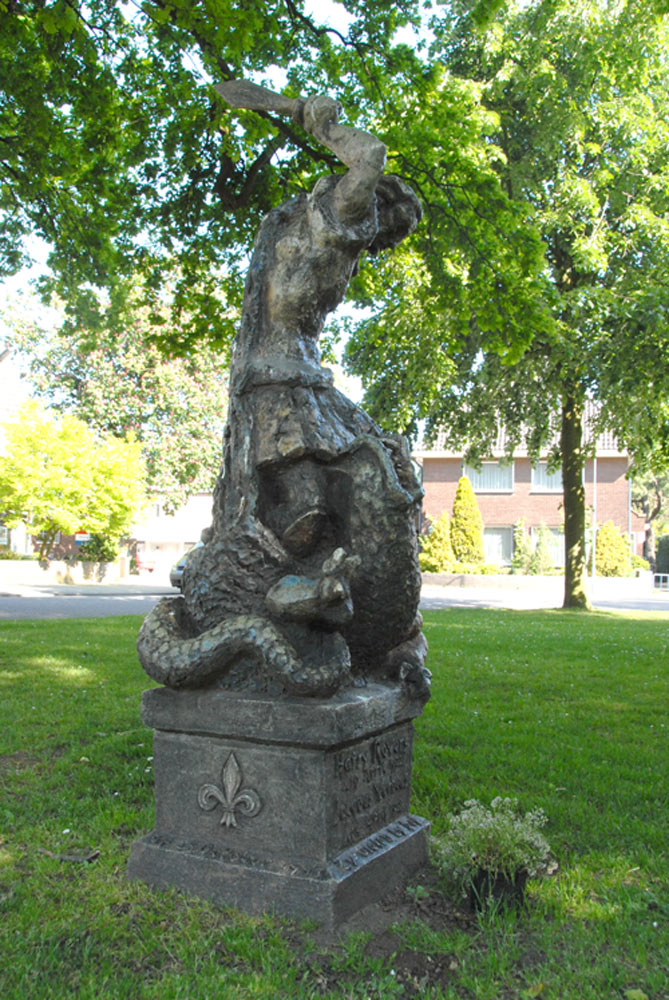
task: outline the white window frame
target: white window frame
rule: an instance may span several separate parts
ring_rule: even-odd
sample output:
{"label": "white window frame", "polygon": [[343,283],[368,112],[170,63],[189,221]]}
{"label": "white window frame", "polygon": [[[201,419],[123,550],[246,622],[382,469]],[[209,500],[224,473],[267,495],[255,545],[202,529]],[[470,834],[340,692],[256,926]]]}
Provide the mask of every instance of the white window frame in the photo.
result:
{"label": "white window frame", "polygon": [[[563,486],[561,469],[557,469],[555,473],[547,474],[547,461],[540,461],[531,467],[531,482],[530,493],[554,494],[558,495],[563,493]],[[555,479],[559,475],[559,484],[554,481],[552,485],[550,482],[537,482],[537,471],[541,466],[544,471],[545,480]]]}
{"label": "white window frame", "polygon": [[[493,461],[485,461],[481,463],[481,472],[477,471],[475,467],[463,464],[463,475],[468,478],[472,486],[474,493],[484,494],[482,493],[512,494],[515,486],[515,464],[513,461],[509,462],[503,462],[499,460]],[[477,479],[485,468],[491,467],[510,472],[510,485],[495,487],[483,486],[477,483]]]}

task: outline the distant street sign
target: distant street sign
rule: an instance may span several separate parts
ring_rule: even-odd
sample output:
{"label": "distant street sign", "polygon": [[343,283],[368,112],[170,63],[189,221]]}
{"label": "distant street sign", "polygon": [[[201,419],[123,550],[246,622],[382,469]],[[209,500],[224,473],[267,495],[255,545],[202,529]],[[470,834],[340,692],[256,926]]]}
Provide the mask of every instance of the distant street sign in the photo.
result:
{"label": "distant street sign", "polygon": [[86,543],[91,540],[91,534],[84,532],[77,532],[74,537],[76,545],[81,545]]}

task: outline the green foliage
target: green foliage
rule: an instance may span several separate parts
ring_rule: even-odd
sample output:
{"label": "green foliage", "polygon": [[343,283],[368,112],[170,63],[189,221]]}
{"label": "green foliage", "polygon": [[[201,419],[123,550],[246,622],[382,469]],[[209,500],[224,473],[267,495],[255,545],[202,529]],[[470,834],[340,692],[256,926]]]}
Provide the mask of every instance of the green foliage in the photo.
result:
{"label": "green foliage", "polygon": [[511,572],[517,574],[528,574],[532,557],[532,546],[530,537],[525,527],[525,521],[521,518],[514,524],[513,539],[513,552],[511,566]]}
{"label": "green foliage", "polygon": [[665,574],[669,573],[669,534],[659,538],[657,546],[656,571],[659,573]]}
{"label": "green foliage", "polygon": [[499,565],[490,563],[476,563],[455,561],[453,565],[452,570],[453,573],[472,575],[498,575],[504,572]]}
{"label": "green foliage", "polygon": [[497,564],[491,563],[486,563],[477,565],[475,572],[481,575],[504,575],[505,570]]}
{"label": "green foliage", "polygon": [[648,571],[650,568],[650,564],[647,560],[640,556],[636,554],[632,554],[631,559],[631,566],[632,570],[637,571]]}
{"label": "green foliage", "polygon": [[[262,79],[270,66],[285,72],[289,94],[336,87],[351,122],[376,129],[388,146],[388,166],[414,185],[425,205],[424,223],[400,252],[361,267],[352,294],[369,311],[348,342],[349,367],[364,378],[367,407],[387,426],[412,431],[426,418],[429,432],[444,427],[452,445],[467,444],[470,460],[486,457],[501,418],[513,449],[526,429],[530,454],[537,455],[569,412],[580,430],[583,402],[594,390],[603,404],[599,423],[613,430],[639,463],[660,467],[669,454],[669,325],[668,132],[667,9],[659,0],[615,3],[610,0],[539,0],[422,6],[416,1],[347,5],[348,25],[340,31],[294,3],[250,1],[240,10],[231,0],[152,0],[137,8],[115,0],[6,2],[0,25],[1,98],[0,103],[0,273],[12,273],[23,263],[26,236],[38,233],[50,243],[52,278],[43,287],[60,291],[75,328],[96,332],[106,321],[91,287],[108,289],[112,310],[120,309],[136,274],[142,302],[156,314],[167,303],[175,323],[156,322],[154,337],[165,351],[187,356],[194,343],[229,344],[241,300],[241,272],[259,220],[268,209],[338,165],[294,124],[273,114],[233,114],[212,89],[208,81],[243,76]],[[576,596],[585,564],[581,533],[585,504],[577,468],[565,487],[567,551],[566,589]],[[558,448],[581,464],[584,451],[564,434]],[[397,30],[414,26],[415,44],[398,43]]]}
{"label": "green foliage", "polygon": [[597,530],[595,561],[597,576],[612,577],[628,576],[630,569],[630,553],[629,540],[611,521],[607,521]]}
{"label": "green foliage", "polygon": [[83,561],[102,562],[114,562],[117,558],[119,554],[118,538],[109,538],[97,535],[92,535],[89,541],[78,547],[77,556],[79,560]]}
{"label": "green foliage", "polygon": [[479,564],[484,562],[483,531],[483,524],[477,501],[469,479],[463,476],[459,480],[454,500],[453,513],[450,528],[451,543],[454,555],[459,562]]}
{"label": "green foliage", "polygon": [[34,392],[57,410],[77,416],[98,433],[123,438],[132,433],[141,444],[147,475],[147,489],[160,495],[165,510],[170,512],[182,505],[192,493],[212,490],[220,467],[223,429],[227,400],[227,356],[204,345],[192,349],[185,358],[167,356],[153,343],[156,320],[160,320],[177,335],[178,329],[164,310],[151,316],[147,308],[140,305],[136,288],[120,313],[109,307],[103,324],[93,339],[88,329],[42,329],[30,321],[27,307],[6,309],[2,315],[10,331],[8,342],[23,358]]}
{"label": "green foliage", "polygon": [[421,547],[419,558],[421,571],[435,573],[448,573],[452,571],[454,562],[454,556],[450,536],[450,519],[448,513],[444,512],[433,524],[428,534],[422,535],[420,539]]}
{"label": "green foliage", "polygon": [[663,531],[669,523],[669,474],[666,470],[654,474],[647,471],[643,473],[639,472],[632,477],[632,508],[644,521],[646,525],[646,534],[644,542],[644,556],[651,564],[655,559],[655,537]]}
{"label": "green foliage", "polygon": [[550,573],[554,567],[553,559],[550,548],[551,533],[545,524],[542,522],[539,529],[536,545],[530,559],[528,569],[528,573],[532,575],[545,575]]}
{"label": "green foliage", "polygon": [[186,355],[194,344],[228,345],[233,335],[247,253],[262,217],[278,202],[306,188],[315,174],[336,166],[330,154],[313,143],[297,125],[277,115],[232,112],[210,83],[240,76],[271,84],[268,73],[286,74],[288,93],[329,89],[334,83],[351,116],[369,117],[368,100],[378,100],[379,84],[391,74],[398,89],[409,88],[424,68],[407,47],[394,43],[395,32],[418,16],[418,0],[355,7],[343,33],[329,27],[322,14],[306,15],[300,5],[273,0],[249,0],[242,8],[233,0],[201,0],[197,3],[154,0],[131,6],[116,0],[58,0],[47,7],[39,0],[10,0],[0,18],[0,62],[2,68],[0,111],[0,275],[14,272],[26,258],[26,237],[37,233],[49,243],[52,274],[42,287],[59,292],[76,324],[94,331],[100,320],[99,304],[90,287],[107,288],[114,303],[123,298],[125,281],[138,274],[145,303],[152,306],[162,301],[165,271],[178,274],[168,301],[177,324],[155,331],[166,351]]}
{"label": "green foliage", "polygon": [[139,442],[96,435],[85,423],[70,414],[60,417],[49,414],[38,402],[30,401],[22,406],[16,422],[6,423],[6,454],[0,458],[0,507],[4,512],[4,521],[10,528],[24,522],[29,533],[41,536],[40,558],[47,558],[57,533],[73,534],[81,529],[116,541],[127,532],[136,514],[145,501],[144,470]]}
{"label": "green foliage", "polygon": [[[366,403],[385,423],[411,431],[425,418],[428,433],[444,432],[447,448],[466,448],[469,460],[480,460],[490,453],[500,422],[505,426],[509,453],[523,443],[534,459],[558,437],[558,452],[575,460],[574,475],[565,478],[566,603],[577,602],[584,570],[582,465],[585,452],[577,436],[566,432],[561,419],[571,414],[573,429],[583,431],[583,404],[594,392],[602,405],[593,436],[604,427],[613,430],[639,466],[666,467],[669,443],[666,400],[669,396],[669,298],[668,157],[669,65],[666,59],[669,23],[666,9],[650,0],[617,5],[603,0],[487,4],[483,21],[458,6],[432,17],[433,53],[448,70],[444,91],[468,95],[474,109],[462,148],[453,143],[451,127],[439,118],[418,170],[412,157],[402,164],[427,197],[425,236],[403,282],[400,256],[386,284],[391,291],[387,306],[365,322],[349,342],[349,364],[366,385]],[[515,219],[528,238],[527,255],[512,276],[513,293],[508,293],[504,256],[484,225],[489,205],[499,238],[516,246]],[[471,171],[461,190],[451,190],[478,148],[478,163],[491,167],[499,183],[481,198],[485,167]],[[423,136],[429,128],[417,106],[409,121],[396,117],[404,154],[414,129]],[[528,350],[519,357],[524,338],[515,332],[524,304],[533,338]],[[480,221],[475,225],[459,207],[459,195],[469,196]],[[502,292],[478,298],[488,269]],[[503,330],[512,330],[515,349],[505,350]],[[509,324],[494,315],[497,308],[509,310]],[[433,254],[443,261],[442,276],[430,261]],[[542,258],[538,270],[529,262],[534,254]]]}

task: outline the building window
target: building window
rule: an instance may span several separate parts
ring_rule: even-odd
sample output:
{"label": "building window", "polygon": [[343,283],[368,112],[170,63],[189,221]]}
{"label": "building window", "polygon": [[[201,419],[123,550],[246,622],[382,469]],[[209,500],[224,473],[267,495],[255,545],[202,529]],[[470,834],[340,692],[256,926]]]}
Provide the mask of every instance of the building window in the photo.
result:
{"label": "building window", "polygon": [[531,491],[543,493],[563,493],[562,474],[560,469],[554,472],[548,473],[548,462],[539,462],[531,469]]}
{"label": "building window", "polygon": [[5,525],[0,525],[0,545],[5,546],[9,545],[9,530]]}
{"label": "building window", "polygon": [[513,548],[513,527],[498,527],[484,528],[484,558],[486,563],[502,566],[511,564]]}
{"label": "building window", "polygon": [[484,462],[479,470],[471,466],[465,465],[463,473],[469,480],[475,492],[513,492],[514,482],[513,463],[505,463],[497,462]]}
{"label": "building window", "polygon": [[[565,560],[564,532],[562,528],[548,527],[549,537],[549,549],[554,567],[559,568],[564,568]],[[536,548],[539,539],[540,527],[531,527],[530,532],[533,550]]]}

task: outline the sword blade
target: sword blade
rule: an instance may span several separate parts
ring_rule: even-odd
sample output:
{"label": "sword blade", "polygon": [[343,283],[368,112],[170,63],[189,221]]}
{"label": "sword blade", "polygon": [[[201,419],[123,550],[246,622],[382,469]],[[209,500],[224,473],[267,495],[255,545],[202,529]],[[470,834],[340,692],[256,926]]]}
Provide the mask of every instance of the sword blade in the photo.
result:
{"label": "sword blade", "polygon": [[277,111],[281,113],[291,115],[297,103],[297,100],[274,92],[266,88],[244,80],[230,80],[219,84],[215,84],[214,88],[232,108],[239,109]]}

